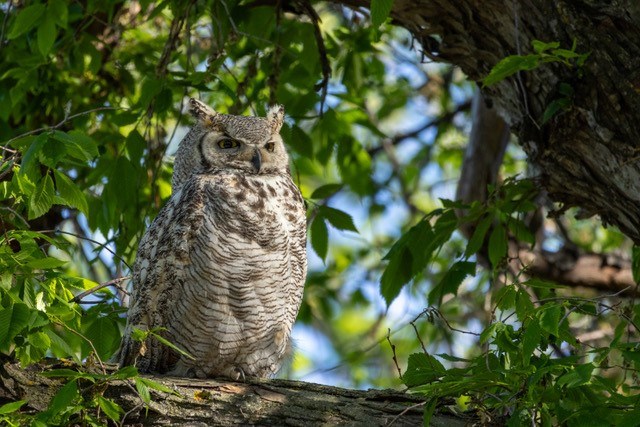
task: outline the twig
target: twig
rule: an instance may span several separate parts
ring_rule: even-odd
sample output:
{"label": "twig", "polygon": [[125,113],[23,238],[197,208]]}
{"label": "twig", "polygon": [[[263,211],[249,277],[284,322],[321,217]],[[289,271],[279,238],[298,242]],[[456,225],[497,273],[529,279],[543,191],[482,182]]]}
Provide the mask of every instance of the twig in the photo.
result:
{"label": "twig", "polygon": [[387,425],[389,426],[396,422],[400,417],[404,415],[409,411],[420,407],[425,405],[428,402],[424,401],[410,406],[405,409],[399,414],[390,421]]}
{"label": "twig", "polygon": [[[101,283],[88,290],[83,292],[73,298],[68,302],[75,302],[77,303],[85,297],[96,292],[101,289],[105,287],[115,285],[123,281],[127,280],[131,278],[131,276],[126,276],[118,278],[105,282]],[[124,289],[123,291],[128,294]]]}
{"label": "twig", "polygon": [[[395,146],[407,139],[417,137],[419,134],[432,127],[438,126],[444,122],[450,121],[454,116],[461,112],[469,109],[471,105],[471,100],[468,100],[458,105],[457,105],[455,109],[448,112],[427,123],[416,129],[403,134],[397,135],[389,139],[389,143]],[[375,155],[384,150],[384,146],[380,145],[367,150],[368,154],[371,156]]]}
{"label": "twig", "polygon": [[298,3],[302,9],[303,13],[309,17],[313,26],[314,31],[314,35],[316,42],[322,70],[322,80],[313,87],[315,91],[321,90],[320,109],[320,116],[322,116],[328,88],[328,85],[331,73],[331,67],[329,62],[325,44],[319,24],[321,20],[319,16],[311,4],[308,0],[303,0]]}
{"label": "twig", "polygon": [[388,327],[388,332],[386,336],[386,339],[390,346],[392,350],[394,363],[399,375],[399,377],[402,381],[403,376],[400,368],[398,362],[396,354],[396,346],[391,342],[390,337],[391,330]]}
{"label": "twig", "polygon": [[429,354],[417,328],[418,327],[414,324],[417,319],[412,320],[410,323],[414,330],[417,338],[425,355],[427,355]]}
{"label": "twig", "polygon": [[51,230],[43,230],[38,232],[43,234],[54,233],[61,234],[70,235],[74,237],[88,241],[97,245],[101,248],[106,250],[109,252],[120,261],[124,264],[131,270],[131,267],[122,257],[118,255],[112,250],[107,246],[107,243],[102,243],[98,241],[82,235],[57,229]]}
{"label": "twig", "polygon": [[65,328],[74,334],[78,336],[87,342],[91,348],[102,370],[102,373],[106,375],[107,371],[105,366],[98,353],[94,345],[91,340],[78,331],[70,327],[63,322],[57,320],[55,323]]}
{"label": "twig", "polygon": [[57,124],[52,126],[46,126],[33,130],[29,131],[17,136],[12,138],[5,142],[7,144],[24,137],[27,136],[44,131],[51,130],[55,130],[61,127],[68,121],[78,117],[100,111],[109,110],[121,110],[125,108],[119,107],[99,107],[94,109],[93,109],[74,114],[75,115],[67,116],[65,113],[65,118]]}
{"label": "twig", "polygon": [[3,20],[2,27],[0,31],[0,49],[3,47],[5,39],[5,32],[9,16],[11,16],[11,11],[13,4],[12,0],[8,2],[7,10],[5,11],[5,15]]}

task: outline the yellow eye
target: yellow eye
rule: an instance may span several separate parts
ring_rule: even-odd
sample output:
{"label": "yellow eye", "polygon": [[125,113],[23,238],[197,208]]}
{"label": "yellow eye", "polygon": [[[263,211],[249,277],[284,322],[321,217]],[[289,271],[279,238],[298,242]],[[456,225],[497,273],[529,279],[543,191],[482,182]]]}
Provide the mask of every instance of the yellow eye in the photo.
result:
{"label": "yellow eye", "polygon": [[223,149],[227,149],[234,148],[239,146],[239,142],[235,140],[229,138],[225,138],[220,140],[219,139],[218,144],[219,148]]}
{"label": "yellow eye", "polygon": [[269,142],[264,146],[267,151],[272,152],[274,151],[275,147],[275,143],[273,142]]}

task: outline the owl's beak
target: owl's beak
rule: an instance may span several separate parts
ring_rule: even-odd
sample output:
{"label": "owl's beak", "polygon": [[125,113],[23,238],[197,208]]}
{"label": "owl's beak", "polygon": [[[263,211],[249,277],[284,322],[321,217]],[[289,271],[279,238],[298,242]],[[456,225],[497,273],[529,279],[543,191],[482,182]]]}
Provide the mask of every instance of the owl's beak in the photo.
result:
{"label": "owl's beak", "polygon": [[256,148],[252,157],[251,162],[257,172],[260,172],[261,166],[261,156],[260,149]]}

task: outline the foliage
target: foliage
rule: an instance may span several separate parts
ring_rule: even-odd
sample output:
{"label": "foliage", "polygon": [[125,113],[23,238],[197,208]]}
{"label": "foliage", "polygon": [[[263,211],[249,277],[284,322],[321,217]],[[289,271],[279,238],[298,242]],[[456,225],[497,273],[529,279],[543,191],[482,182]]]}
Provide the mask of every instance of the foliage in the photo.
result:
{"label": "foliage", "polygon": [[560,42],[550,42],[546,43],[535,39],[532,43],[532,47],[535,53],[527,55],[510,55],[504,58],[494,66],[490,72],[483,80],[484,86],[491,86],[520,71],[529,71],[538,68],[541,64],[548,63],[559,63],[569,67],[581,67],[588,58],[589,53],[580,54],[576,52],[576,40],[571,49],[566,49],[560,48]]}
{"label": "foliage", "polygon": [[[199,97],[222,113],[263,114],[269,102],[285,104],[288,116],[282,134],[292,156],[292,173],[308,203],[310,270],[296,330],[300,337],[321,337],[310,352],[301,349],[288,375],[352,386],[398,386],[386,333],[404,373],[402,383],[431,402],[425,406],[427,418],[441,397],[456,397],[459,406],[495,419],[504,416],[514,425],[531,422],[578,424],[586,414],[574,408],[592,408],[591,418],[629,422],[635,417],[638,308],[613,296],[577,297],[560,285],[526,277],[526,271],[513,271],[508,245],[514,241],[539,244],[527,220],[540,206],[536,183],[515,177],[526,169],[520,151],[510,147],[501,172],[507,179],[492,188],[487,202],[454,203],[451,182],[459,177],[473,86],[453,68],[420,62],[408,34],[387,24],[392,0],[372,1],[371,17],[357,10],[322,3],[269,6],[247,1],[49,1],[5,2],[0,10],[0,51],[0,282],[0,357],[18,359],[25,367],[46,357],[86,364],[84,370],[54,370],[47,374],[65,381],[45,412],[30,417],[30,421],[102,423],[123,420],[123,411],[102,393],[112,380],[131,380],[145,405],[150,402],[149,388],[167,392],[129,367],[108,375],[101,367],[117,350],[123,328],[128,276],[142,232],[170,196],[171,156],[189,120],[184,113],[187,96]],[[494,69],[485,85],[551,61],[579,67],[587,57],[552,43],[535,42],[533,55],[510,57]],[[631,249],[622,235],[590,223],[561,220],[571,239],[584,250]],[[28,402],[0,402],[0,420],[7,423],[25,422]],[[583,345],[574,337],[609,324],[614,326],[598,341]],[[545,230],[547,246],[564,239],[559,224]],[[551,102],[547,120],[567,105]],[[466,240],[458,230],[472,224],[474,233]],[[560,87],[561,99],[572,99],[571,87]],[[634,252],[634,274],[638,277],[639,251]]]}
{"label": "foliage", "polygon": [[[579,71],[591,53],[586,53],[580,54],[576,52],[576,39],[570,50],[561,48],[559,42],[550,42],[546,43],[535,39],[532,43],[532,47],[535,53],[526,55],[511,55],[504,58],[493,67],[490,72],[482,81],[484,86],[491,86],[521,71],[530,71],[536,69],[546,63],[559,63],[571,68],[575,67]],[[541,119],[541,124],[544,125],[553,117],[563,110],[567,109],[572,103],[574,92],[572,86],[565,82],[559,84],[557,91],[560,97],[555,99],[550,102],[545,110]]]}
{"label": "foliage", "polygon": [[[477,410],[485,421],[509,425],[634,425],[637,421],[640,386],[635,379],[629,383],[626,378],[617,378],[610,374],[621,368],[634,373],[640,366],[640,345],[628,340],[639,333],[640,310],[631,303],[617,307],[610,306],[605,297],[593,298],[562,296],[557,293],[558,284],[517,275],[492,294],[490,323],[478,335],[482,351],[473,358],[461,358],[446,354],[433,355],[425,351],[412,354],[402,379],[412,392],[424,395],[430,402],[447,396],[457,398],[468,409]],[[506,263],[508,229],[514,234],[527,229],[518,217],[536,208],[533,200],[537,192],[530,181],[507,181],[487,206],[475,203],[470,206],[444,201],[445,209],[436,212],[436,224],[444,217],[454,218],[453,209],[466,208],[467,214],[459,221],[479,223],[460,260],[453,263],[441,282],[430,291],[429,302],[439,306],[447,294],[456,295],[464,276],[475,274],[475,266],[463,272],[459,265],[480,249],[476,242],[484,240],[483,235],[490,234],[488,251],[494,274],[510,275]],[[608,346],[586,348],[575,336],[575,320],[584,317],[599,321],[608,312],[614,313],[615,332]],[[437,309],[431,308],[423,313],[432,324],[441,317]],[[435,233],[435,241],[439,242],[431,251],[441,250],[449,236],[440,239]],[[525,234],[518,238],[533,244],[533,236]],[[427,418],[431,417],[436,406],[427,404]],[[453,363],[447,369],[437,358]]]}

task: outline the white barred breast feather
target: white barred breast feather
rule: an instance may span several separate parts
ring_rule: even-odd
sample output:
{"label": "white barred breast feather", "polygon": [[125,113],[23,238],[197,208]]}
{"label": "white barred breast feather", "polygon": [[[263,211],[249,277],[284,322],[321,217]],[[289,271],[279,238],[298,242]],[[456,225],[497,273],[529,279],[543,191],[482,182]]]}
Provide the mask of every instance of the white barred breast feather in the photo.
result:
{"label": "white barred breast feather", "polygon": [[[265,118],[219,114],[197,100],[191,99],[191,111],[198,121],[181,142],[176,155],[171,197],[149,228],[141,241],[133,271],[133,288],[125,333],[119,356],[121,366],[134,364],[143,372],[167,373],[172,375],[205,377],[222,376],[236,378],[243,376],[268,377],[276,373],[290,352],[290,334],[301,303],[306,274],[306,220],[304,202],[290,175],[288,156],[279,133],[285,115],[282,106],[272,107]],[[159,334],[193,356],[195,360],[182,355],[151,337],[143,343],[131,339],[133,328],[148,330],[161,327],[166,329]]]}

